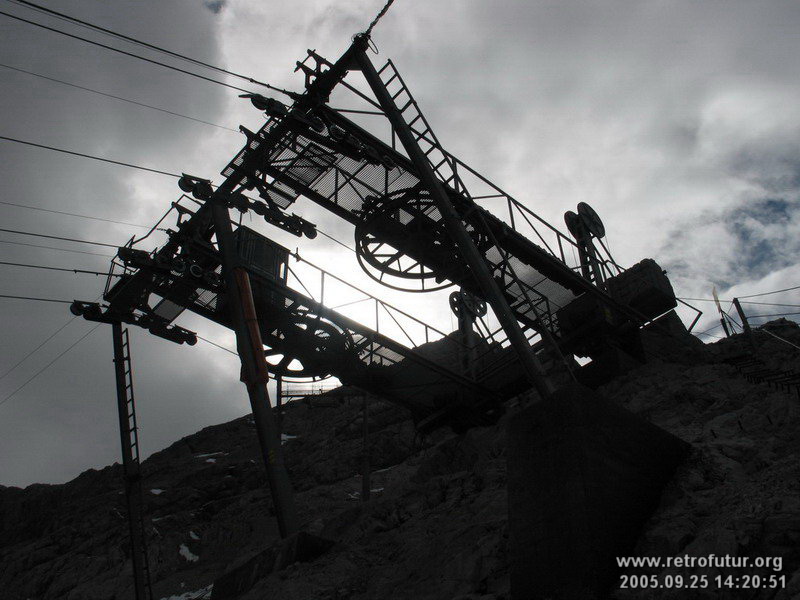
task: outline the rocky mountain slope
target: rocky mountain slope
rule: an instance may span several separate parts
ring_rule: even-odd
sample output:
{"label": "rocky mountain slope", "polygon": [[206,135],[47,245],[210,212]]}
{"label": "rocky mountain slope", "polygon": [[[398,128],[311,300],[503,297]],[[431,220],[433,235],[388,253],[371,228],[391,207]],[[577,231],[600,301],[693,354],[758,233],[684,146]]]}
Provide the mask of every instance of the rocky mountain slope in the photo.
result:
{"label": "rocky mountain slope", "polygon": [[[400,599],[499,599],[508,597],[505,425],[508,416],[492,427],[472,429],[462,436],[443,430],[423,440],[400,408],[375,399],[368,404],[372,499],[361,503],[362,398],[346,396],[289,404],[283,417],[284,448],[301,520],[307,530],[336,540],[336,545],[313,562],[295,563],[258,581],[242,600],[279,597],[285,600]],[[723,360],[744,350],[741,338],[706,346],[702,359],[690,363],[654,361],[612,381],[599,390],[610,399],[691,443],[695,449],[664,493],[662,501],[639,540],[636,552],[643,556],[724,554],[780,557],[788,589],[751,592],[746,598],[800,598],[800,397],[748,380]],[[211,585],[222,573],[279,539],[253,426],[248,416],[198,432],[151,456],[143,465],[147,539],[156,599],[187,600],[211,596]],[[24,489],[0,487],[0,589],[7,600],[104,600],[132,598],[120,465],[87,471],[65,485],[33,485]],[[761,358],[773,368],[800,370],[800,350],[763,332],[755,332]],[[770,324],[769,331],[800,347],[800,329],[792,322]],[[613,593],[617,598],[688,597],[668,590],[641,592],[619,589]],[[700,590],[694,597],[727,597],[718,590]]]}

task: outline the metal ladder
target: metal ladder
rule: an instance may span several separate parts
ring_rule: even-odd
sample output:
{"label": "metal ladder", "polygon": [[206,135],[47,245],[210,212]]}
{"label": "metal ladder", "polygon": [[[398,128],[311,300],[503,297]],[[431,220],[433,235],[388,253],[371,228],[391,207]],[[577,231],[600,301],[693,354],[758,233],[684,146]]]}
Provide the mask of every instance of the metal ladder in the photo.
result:
{"label": "metal ladder", "polygon": [[422,113],[416,101],[391,60],[390,60],[377,72],[383,83],[414,136],[415,140],[422,150],[436,175],[444,184],[452,187],[457,191],[463,190],[464,186],[457,173],[456,163],[449,154],[444,151],[428,122]]}
{"label": "metal ladder", "polygon": [[800,374],[792,370],[780,370],[771,368],[759,358],[750,353],[747,353],[726,358],[724,362],[733,366],[748,381],[752,383],[765,383],[769,386],[790,393],[794,392],[800,399]]}
{"label": "metal ladder", "polygon": [[127,328],[123,329],[120,322],[112,323],[114,338],[114,358],[117,387],[117,394],[126,500],[128,511],[129,528],[136,600],[153,600],[151,577],[147,552],[143,512],[142,481],[137,422],[133,386],[129,333]]}
{"label": "metal ladder", "polygon": [[[383,83],[404,119],[437,176],[443,183],[469,195],[468,191],[458,175],[455,160],[445,152],[431,127],[392,61],[388,60],[378,73]],[[537,300],[531,300],[531,295],[539,296],[535,291],[523,289],[524,284],[516,275],[507,260],[506,256],[495,276],[501,278],[503,291],[511,293],[516,299],[511,304],[513,310],[521,312],[537,312],[545,325],[552,328],[556,325],[548,306],[542,306],[544,298],[540,296]],[[497,245],[498,251],[503,251]],[[512,291],[515,285],[518,289]]]}

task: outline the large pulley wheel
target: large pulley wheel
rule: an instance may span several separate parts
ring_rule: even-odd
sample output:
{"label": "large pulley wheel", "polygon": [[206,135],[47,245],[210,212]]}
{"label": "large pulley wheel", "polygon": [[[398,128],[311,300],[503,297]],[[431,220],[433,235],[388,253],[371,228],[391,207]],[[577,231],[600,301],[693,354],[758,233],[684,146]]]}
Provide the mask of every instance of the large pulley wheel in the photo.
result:
{"label": "large pulley wheel", "polygon": [[463,314],[470,318],[477,318],[485,316],[487,311],[487,307],[486,302],[465,290],[452,292],[449,297],[450,308],[455,315],[460,318]]}
{"label": "large pulley wheel", "polygon": [[310,313],[301,313],[290,316],[286,323],[279,326],[275,337],[267,342],[270,347],[265,353],[268,371],[273,375],[278,376],[285,380],[300,379],[320,380],[331,376],[331,366],[351,355],[354,346],[352,338],[349,333],[330,321]]}
{"label": "large pulley wheel", "polygon": [[[406,253],[406,249],[413,249],[417,254],[435,256],[440,262],[443,256],[451,264],[463,264],[457,258],[457,253],[437,207],[427,191],[418,187],[395,191],[382,199],[373,198],[371,204],[366,205],[362,220],[355,228],[355,238],[357,259],[362,268],[371,278],[388,287],[402,291],[423,292],[437,291],[454,285],[439,273]],[[468,227],[475,243],[481,246],[485,246],[485,237]]]}

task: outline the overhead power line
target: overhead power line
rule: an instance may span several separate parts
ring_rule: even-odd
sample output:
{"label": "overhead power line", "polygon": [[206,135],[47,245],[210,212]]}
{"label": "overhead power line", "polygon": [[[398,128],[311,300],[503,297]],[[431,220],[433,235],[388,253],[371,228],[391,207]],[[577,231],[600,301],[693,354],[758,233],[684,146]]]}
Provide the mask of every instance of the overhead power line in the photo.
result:
{"label": "overhead power line", "polygon": [[93,255],[110,258],[114,255],[85,251],[68,249],[21,242],[16,242],[4,240],[0,240],[0,243],[31,247],[54,250],[65,252]]}
{"label": "overhead power line", "polygon": [[62,357],[97,329],[101,324],[99,323],[91,329],[72,344],[60,353],[51,361],[27,380],[10,394],[0,401],[0,405],[4,404],[39,376]]}
{"label": "overhead power line", "polygon": [[161,112],[218,128],[238,133],[239,131],[235,129],[165,109],[104,92],[98,90],[75,84],[47,76],[8,65],[0,63],[0,67],[10,69],[22,73],[41,78],[48,81],[57,83],[99,95]]}
{"label": "overhead power line", "polygon": [[49,235],[10,229],[0,228],[0,232],[12,233],[22,235],[67,241],[87,244],[108,247],[115,248],[119,248],[119,244],[112,244],[92,241],[80,239]]}
{"label": "overhead power line", "polygon": [[100,47],[134,58],[191,76],[203,80],[213,83],[238,91],[246,93],[252,93],[251,91],[208,77],[158,61],[116,48],[51,27],[2,11],[0,11],[0,14],[13,19],[53,32],[78,40]]}
{"label": "overhead power line", "polygon": [[112,164],[118,165],[163,175],[169,176],[180,179],[181,175],[160,170],[105,158],[55,147],[4,136],[0,136],[0,140],[4,140],[67,154],[91,159]]}
{"label": "overhead power line", "polygon": [[101,275],[106,276],[121,277],[121,275],[107,272],[90,270],[65,268],[31,264],[0,261],[0,265],[21,267],[67,272],[78,274],[91,274],[99,276]]}
{"label": "overhead power line", "polygon": [[237,73],[164,48],[100,26],[25,0],[12,0],[15,2],[41,12],[55,16],[59,18],[105,34],[182,60],[222,73],[277,91],[285,91],[267,83],[259,81],[249,76]]}
{"label": "overhead power line", "polygon": [[0,204],[20,208],[62,215],[94,220],[104,222],[117,224],[145,229],[150,229],[150,226],[115,220],[103,218],[87,215],[62,211],[40,207],[4,201],[0,201]]}

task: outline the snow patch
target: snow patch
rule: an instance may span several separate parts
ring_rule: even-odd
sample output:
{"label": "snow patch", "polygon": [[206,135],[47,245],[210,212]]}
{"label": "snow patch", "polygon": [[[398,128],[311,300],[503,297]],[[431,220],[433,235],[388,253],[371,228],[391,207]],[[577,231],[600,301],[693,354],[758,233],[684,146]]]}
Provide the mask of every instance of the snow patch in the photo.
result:
{"label": "snow patch", "polygon": [[188,562],[196,562],[199,560],[199,556],[193,554],[185,544],[181,544],[179,547],[179,551],[180,555],[184,557]]}
{"label": "snow patch", "polygon": [[150,490],[150,492],[154,495],[159,495],[163,493],[165,491],[162,489],[155,488]]}
{"label": "snow patch", "polygon": [[174,595],[162,598],[159,600],[206,600],[210,598],[213,587],[213,583],[196,591],[185,592],[179,595]]}
{"label": "snow patch", "polygon": [[195,532],[191,531],[189,531],[189,537],[193,540],[200,540],[200,538]]}
{"label": "snow patch", "polygon": [[215,464],[216,463],[216,459],[214,458],[208,458],[204,461],[207,463]]}
{"label": "snow patch", "polygon": [[281,436],[281,445],[283,445],[288,441],[289,441],[298,437],[299,436],[282,433]]}

